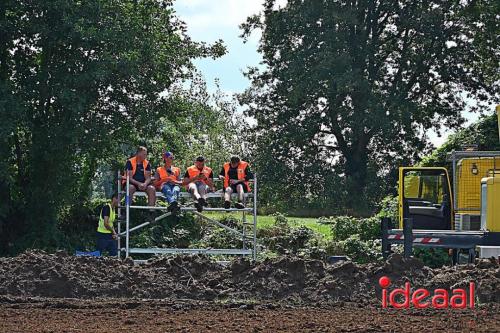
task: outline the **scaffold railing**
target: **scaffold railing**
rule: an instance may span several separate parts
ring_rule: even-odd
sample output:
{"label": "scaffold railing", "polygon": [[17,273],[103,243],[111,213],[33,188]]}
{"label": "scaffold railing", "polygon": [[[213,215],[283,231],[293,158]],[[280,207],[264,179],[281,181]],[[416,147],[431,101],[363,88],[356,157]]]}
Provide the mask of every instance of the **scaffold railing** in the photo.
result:
{"label": "scaffold railing", "polygon": [[[179,205],[181,214],[187,212],[192,213],[213,225],[224,229],[232,233],[241,239],[242,248],[238,249],[192,248],[138,248],[130,246],[130,241],[131,233],[135,231],[159,222],[172,214],[166,206],[158,205],[159,200],[164,199],[163,192],[156,192],[155,206],[133,205],[133,197],[145,197],[147,193],[140,191],[136,191],[131,198],[129,191],[130,180],[128,174],[125,178],[126,182],[126,186],[123,190],[122,183],[123,178],[118,171],[117,184],[117,190],[119,200],[117,225],[118,241],[118,257],[120,258],[124,255],[126,259],[132,254],[194,254],[251,256],[255,261],[257,253],[257,176],[254,172],[253,179],[249,180],[252,184],[250,192],[244,194],[244,202],[245,208],[240,209],[238,208],[208,207],[203,209],[203,212],[199,212],[193,207],[194,201],[189,201],[192,197],[190,193],[182,191],[179,195],[179,199],[187,201]],[[215,218],[204,214],[206,212],[238,212],[242,214],[241,223],[235,226],[229,226]],[[160,215],[132,227],[130,209],[157,211],[163,212]],[[219,191],[207,193],[207,199],[211,199],[218,198],[222,200],[224,194],[223,190],[217,190]],[[238,193],[233,193],[232,198],[236,197]]]}

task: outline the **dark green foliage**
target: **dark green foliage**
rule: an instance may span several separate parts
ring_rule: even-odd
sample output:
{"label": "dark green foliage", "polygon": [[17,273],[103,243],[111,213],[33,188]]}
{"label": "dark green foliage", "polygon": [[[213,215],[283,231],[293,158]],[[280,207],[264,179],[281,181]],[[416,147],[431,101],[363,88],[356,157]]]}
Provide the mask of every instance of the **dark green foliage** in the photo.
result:
{"label": "dark green foliage", "polygon": [[360,239],[359,235],[352,235],[343,241],[339,242],[344,254],[347,255],[350,259],[359,263],[366,263],[376,261],[382,259],[380,242],[376,241],[364,241]]}
{"label": "dark green foliage", "polygon": [[379,239],[381,235],[380,223],[380,219],[376,217],[368,218],[356,218],[347,216],[331,217],[330,222],[332,226],[333,241],[343,241],[354,235],[358,235],[360,240],[364,241],[371,240]]}
{"label": "dark green foliage", "polygon": [[340,216],[326,219],[322,219],[323,223],[331,225],[332,231],[332,238],[326,246],[326,250],[329,255],[345,255],[356,262],[363,263],[380,260],[381,256],[380,237],[381,237],[380,218],[376,217],[366,218],[358,218],[347,216]]}
{"label": "dark green foliage", "polygon": [[[0,1],[0,150],[3,157],[0,163],[0,252],[13,254],[25,247],[53,248],[66,246],[67,237],[75,237],[74,233],[62,234],[57,222],[77,207],[86,205],[91,196],[93,182],[114,183],[115,172],[124,165],[124,161],[138,143],[154,146],[151,142],[143,142],[145,137],[155,140],[161,148],[151,150],[158,155],[166,141],[172,149],[186,144],[203,149],[208,145],[195,140],[197,131],[209,132],[211,121],[221,117],[221,110],[232,112],[226,105],[209,106],[210,102],[202,96],[205,91],[202,84],[194,79],[191,92],[185,93],[172,85],[193,77],[192,59],[203,57],[220,57],[226,50],[220,41],[210,45],[194,42],[185,34],[186,26],[174,14],[171,1],[95,0],[15,1]],[[222,131],[220,124],[228,124],[228,119],[219,119],[216,134]],[[217,150],[224,142],[209,142],[213,151]],[[180,138],[190,136],[190,140],[182,142]]]}
{"label": "dark green foliage", "polygon": [[[240,237],[229,231],[223,228],[211,226],[206,232],[203,238],[201,239],[200,244],[202,247],[211,248],[242,248],[242,241]],[[229,227],[239,230],[238,226],[241,226],[241,222],[233,217],[231,216],[221,218],[220,222]]]}
{"label": "dark green foliage", "polygon": [[296,254],[309,255],[317,257],[323,256],[324,252],[318,248],[319,241],[320,236],[312,230],[304,226],[296,228],[292,228],[289,226],[288,219],[283,215],[278,213],[274,215],[275,217],[275,224],[271,227],[258,230],[257,238],[267,247],[267,249],[278,253],[279,254]]}
{"label": "dark green foliage", "polygon": [[499,139],[497,114],[496,113],[490,115],[481,117],[480,119],[464,129],[460,130],[456,133],[449,136],[445,143],[435,150],[429,155],[422,159],[419,165],[424,166],[439,166],[450,167],[450,163],[446,161],[446,155],[454,150],[457,151],[463,150],[462,146],[471,145],[477,145],[479,150],[484,151],[500,151],[500,144]]}
{"label": "dark green foliage", "polygon": [[279,208],[317,210],[327,214],[371,215],[377,203],[393,188],[397,175],[397,166],[414,164],[432,148],[425,133],[432,128],[439,132],[446,128],[459,128],[464,120],[461,113],[470,98],[479,102],[472,111],[482,110],[498,97],[498,1],[367,1],[291,0],[278,9],[275,0],[266,0],[263,14],[250,17],[242,26],[245,38],[255,29],[263,31],[259,48],[265,67],[249,69],[248,74],[253,86],[239,99],[248,109],[247,114],[258,122],[250,131],[250,138],[255,144],[253,154],[261,175],[263,200]]}
{"label": "dark green foliage", "polygon": [[434,248],[414,248],[413,253],[415,257],[420,259],[427,266],[432,268],[436,268],[451,264],[451,259],[448,253],[448,249]]}
{"label": "dark green foliage", "polygon": [[389,195],[382,199],[382,200],[379,205],[380,209],[378,214],[377,215],[378,218],[382,218],[385,217],[390,218],[393,223],[397,224],[399,220],[399,209],[398,196],[393,196]]}
{"label": "dark green foliage", "polygon": [[289,227],[288,224],[288,218],[283,214],[278,212],[271,215],[272,216],[275,218],[274,223],[275,227],[286,229]]}

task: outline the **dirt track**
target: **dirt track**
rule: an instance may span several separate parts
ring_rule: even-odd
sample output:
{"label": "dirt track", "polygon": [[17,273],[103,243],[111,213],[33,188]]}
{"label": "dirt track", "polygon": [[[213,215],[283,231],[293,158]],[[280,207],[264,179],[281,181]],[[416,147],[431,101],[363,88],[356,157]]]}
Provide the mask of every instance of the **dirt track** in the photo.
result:
{"label": "dirt track", "polygon": [[[318,332],[325,331],[438,331],[500,331],[500,266],[495,261],[479,261],[476,265],[433,269],[425,267],[416,259],[405,260],[396,255],[383,264],[357,265],[349,261],[331,266],[319,261],[284,257],[257,263],[240,259],[225,267],[217,264],[202,256],[161,257],[140,266],[134,266],[132,262],[106,258],[78,258],[61,253],[51,254],[35,251],[13,258],[0,258],[0,332],[90,332],[135,331],[152,332],[179,331],[191,332],[260,331]],[[380,309],[380,276],[389,276],[393,282],[391,289],[409,281],[415,286],[431,289],[465,287],[471,280],[476,283],[476,310],[408,310]]]}
{"label": "dirt track", "polygon": [[188,303],[179,301],[113,301],[39,300],[26,300],[2,299],[0,303],[0,332],[156,332],[170,332],[174,331],[187,332],[387,332],[392,331],[467,332],[471,331],[498,332],[500,320],[500,308],[497,304],[481,307],[473,311],[469,310],[457,311],[446,310],[410,311],[384,310],[374,307],[361,307],[355,304],[341,304],[324,308],[302,307],[282,307],[271,304],[239,304]]}

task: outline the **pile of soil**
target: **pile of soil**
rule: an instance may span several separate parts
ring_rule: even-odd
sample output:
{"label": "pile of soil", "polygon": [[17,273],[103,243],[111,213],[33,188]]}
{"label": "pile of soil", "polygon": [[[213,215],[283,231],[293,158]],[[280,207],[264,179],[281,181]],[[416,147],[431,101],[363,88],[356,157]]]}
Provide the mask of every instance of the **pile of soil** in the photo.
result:
{"label": "pile of soil", "polygon": [[184,299],[195,300],[227,300],[284,301],[296,304],[332,304],[340,301],[355,302],[359,304],[379,302],[381,290],[377,280],[382,276],[388,276],[392,282],[391,288],[402,285],[409,280],[414,287],[424,287],[429,289],[442,288],[448,289],[468,286],[469,281],[476,282],[476,296],[481,303],[500,303],[500,266],[493,260],[482,260],[473,265],[466,265],[433,269],[426,267],[418,259],[405,259],[398,255],[393,255],[383,264],[358,265],[350,261],[329,265],[321,261],[290,257],[284,257],[257,262],[242,258],[236,259],[229,265],[223,266],[214,262],[209,257],[198,255],[191,256],[157,257],[142,265],[134,265],[132,261],[111,258],[75,257],[64,253],[48,254],[41,251],[31,251],[14,258],[0,258],[0,295],[31,297],[79,298],[83,299],[96,298]]}

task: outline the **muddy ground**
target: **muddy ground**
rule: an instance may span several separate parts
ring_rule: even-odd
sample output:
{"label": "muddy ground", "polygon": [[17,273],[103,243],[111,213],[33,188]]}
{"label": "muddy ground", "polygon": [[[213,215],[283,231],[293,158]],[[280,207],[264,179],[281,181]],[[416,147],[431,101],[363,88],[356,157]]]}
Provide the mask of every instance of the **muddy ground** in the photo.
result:
{"label": "muddy ground", "polygon": [[[230,265],[222,266],[203,256],[160,257],[137,267],[130,261],[122,261],[112,258],[91,258],[70,256],[64,253],[48,254],[35,250],[14,258],[0,258],[0,332],[93,332],[134,331],[160,332],[169,331],[243,331],[311,331],[419,331],[423,329],[451,331],[485,331],[500,332],[500,266],[493,260],[478,261],[475,265],[430,269],[415,259],[405,260],[396,254],[383,264],[357,265],[349,261],[329,266],[320,261],[286,257],[254,263],[244,259],[235,260]],[[454,289],[467,286],[470,280],[476,283],[476,310],[389,310],[380,308],[381,291],[377,280],[382,276],[388,276],[393,282],[391,289],[409,280],[415,287]]]}
{"label": "muddy ground", "polygon": [[0,298],[0,332],[103,332],[249,332],[423,332],[498,332],[500,320],[500,307],[496,304],[486,304],[474,310],[453,311],[449,310],[438,311],[428,310],[384,310],[371,306],[367,307],[351,303],[341,303],[327,307],[317,306],[289,306],[266,303],[255,304],[233,303],[218,304],[213,302],[157,300],[111,300],[89,301],[62,299],[26,299]]}

